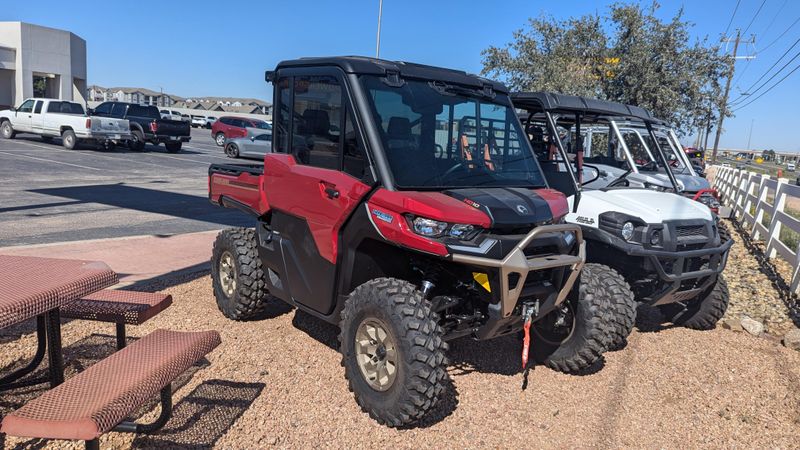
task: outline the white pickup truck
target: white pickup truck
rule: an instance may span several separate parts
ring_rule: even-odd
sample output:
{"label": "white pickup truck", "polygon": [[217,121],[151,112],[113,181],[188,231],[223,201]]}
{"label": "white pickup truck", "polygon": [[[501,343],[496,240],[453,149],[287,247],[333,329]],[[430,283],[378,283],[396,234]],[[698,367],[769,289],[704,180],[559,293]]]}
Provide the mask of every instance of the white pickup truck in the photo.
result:
{"label": "white pickup truck", "polygon": [[40,135],[43,141],[48,142],[54,137],[61,137],[64,148],[73,149],[83,143],[90,143],[102,146],[105,149],[111,149],[118,143],[129,140],[131,136],[128,120],[93,116],[88,116],[80,103],[52,99],[32,98],[24,101],[19,107],[0,111],[0,137],[7,139],[13,139],[17,133],[30,133]]}

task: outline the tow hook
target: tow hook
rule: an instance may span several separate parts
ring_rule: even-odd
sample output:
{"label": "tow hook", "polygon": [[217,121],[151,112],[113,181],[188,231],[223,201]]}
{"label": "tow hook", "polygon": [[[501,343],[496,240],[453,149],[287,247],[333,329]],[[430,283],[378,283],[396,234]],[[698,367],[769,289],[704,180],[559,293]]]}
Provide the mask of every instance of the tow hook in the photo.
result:
{"label": "tow hook", "polygon": [[523,329],[524,335],[522,353],[522,370],[524,371],[527,369],[528,359],[530,348],[530,327],[532,322],[532,318],[534,315],[538,315],[539,305],[538,300],[535,304],[527,303],[523,304],[522,313],[522,317],[524,322]]}

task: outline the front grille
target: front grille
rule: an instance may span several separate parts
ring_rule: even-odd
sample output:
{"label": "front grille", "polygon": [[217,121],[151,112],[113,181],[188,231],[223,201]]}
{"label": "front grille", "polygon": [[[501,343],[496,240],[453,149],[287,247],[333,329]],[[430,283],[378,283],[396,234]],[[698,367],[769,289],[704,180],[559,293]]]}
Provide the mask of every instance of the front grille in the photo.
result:
{"label": "front grille", "polygon": [[693,225],[689,226],[676,226],[676,234],[678,239],[692,238],[701,237],[706,237],[705,226],[703,225]]}

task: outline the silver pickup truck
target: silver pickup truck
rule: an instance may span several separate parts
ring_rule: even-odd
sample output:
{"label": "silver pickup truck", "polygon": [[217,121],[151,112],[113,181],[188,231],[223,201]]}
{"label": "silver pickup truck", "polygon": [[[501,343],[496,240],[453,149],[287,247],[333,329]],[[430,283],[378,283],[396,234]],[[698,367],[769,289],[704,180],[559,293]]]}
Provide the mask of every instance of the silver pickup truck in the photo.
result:
{"label": "silver pickup truck", "polygon": [[41,136],[43,141],[48,142],[55,137],[61,137],[64,148],[73,149],[83,143],[99,145],[106,149],[111,149],[118,143],[129,140],[131,136],[128,120],[93,116],[88,116],[80,103],[52,99],[36,98],[27,99],[18,107],[0,111],[0,137],[7,139],[13,139],[17,133],[29,133]]}

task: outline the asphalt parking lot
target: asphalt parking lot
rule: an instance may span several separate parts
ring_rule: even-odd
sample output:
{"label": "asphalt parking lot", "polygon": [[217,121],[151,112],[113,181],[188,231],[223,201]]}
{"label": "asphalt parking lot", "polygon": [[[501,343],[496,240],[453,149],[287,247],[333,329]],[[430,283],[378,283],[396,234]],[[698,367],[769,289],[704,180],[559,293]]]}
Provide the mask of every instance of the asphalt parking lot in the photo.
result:
{"label": "asphalt parking lot", "polygon": [[[58,139],[49,144],[42,142],[37,136],[20,134],[13,140],[0,140],[0,247],[151,234],[166,235],[208,230],[251,224],[251,219],[237,211],[215,207],[207,201],[207,170],[211,163],[232,162],[211,139],[210,130],[192,129],[192,141],[184,145],[180,153],[168,154],[163,146],[147,145],[144,151],[133,151],[120,147],[112,151],[102,151],[84,147],[78,150],[65,150]],[[259,161],[237,160],[243,163],[255,163]]]}

